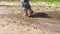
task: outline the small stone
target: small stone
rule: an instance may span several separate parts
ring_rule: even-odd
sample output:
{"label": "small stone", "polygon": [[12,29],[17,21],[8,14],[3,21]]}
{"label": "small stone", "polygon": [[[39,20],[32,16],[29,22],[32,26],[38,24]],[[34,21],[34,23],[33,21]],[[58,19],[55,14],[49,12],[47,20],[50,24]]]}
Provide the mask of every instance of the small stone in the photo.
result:
{"label": "small stone", "polygon": [[17,21],[12,21],[15,22]]}
{"label": "small stone", "polygon": [[29,24],[25,24],[28,26],[29,26]]}
{"label": "small stone", "polygon": [[34,29],[37,29],[37,27],[34,27]]}
{"label": "small stone", "polygon": [[6,27],[2,24],[1,25],[2,27]]}
{"label": "small stone", "polygon": [[14,30],[13,28],[12,30]]}
{"label": "small stone", "polygon": [[30,29],[27,29],[27,31],[30,31]]}

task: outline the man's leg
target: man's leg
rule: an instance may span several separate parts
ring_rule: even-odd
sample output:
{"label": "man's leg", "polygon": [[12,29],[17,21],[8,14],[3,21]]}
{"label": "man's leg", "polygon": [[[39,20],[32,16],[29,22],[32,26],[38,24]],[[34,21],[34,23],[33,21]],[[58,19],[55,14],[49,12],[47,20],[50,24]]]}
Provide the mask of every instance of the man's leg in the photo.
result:
{"label": "man's leg", "polygon": [[27,10],[24,10],[24,15],[27,16],[31,16],[32,15],[34,11],[31,9]]}
{"label": "man's leg", "polygon": [[23,3],[23,7],[25,12],[25,14],[23,15],[30,16],[33,14],[33,10],[31,8],[30,4],[27,2]]}
{"label": "man's leg", "polygon": [[28,10],[24,10],[24,14],[22,15],[27,16],[28,16]]}
{"label": "man's leg", "polygon": [[30,8],[31,14],[32,15],[34,11],[31,9]]}
{"label": "man's leg", "polygon": [[31,9],[29,9],[28,12],[29,12],[29,16],[31,16],[32,15],[34,11]]}

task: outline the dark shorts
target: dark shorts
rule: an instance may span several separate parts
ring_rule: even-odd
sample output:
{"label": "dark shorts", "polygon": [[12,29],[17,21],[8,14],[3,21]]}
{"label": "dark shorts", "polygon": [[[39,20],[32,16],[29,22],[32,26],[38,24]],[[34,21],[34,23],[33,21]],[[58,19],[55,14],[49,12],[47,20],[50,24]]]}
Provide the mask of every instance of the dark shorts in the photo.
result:
{"label": "dark shorts", "polygon": [[22,6],[24,9],[25,10],[31,9],[31,7],[29,3],[30,2],[24,2],[23,1]]}

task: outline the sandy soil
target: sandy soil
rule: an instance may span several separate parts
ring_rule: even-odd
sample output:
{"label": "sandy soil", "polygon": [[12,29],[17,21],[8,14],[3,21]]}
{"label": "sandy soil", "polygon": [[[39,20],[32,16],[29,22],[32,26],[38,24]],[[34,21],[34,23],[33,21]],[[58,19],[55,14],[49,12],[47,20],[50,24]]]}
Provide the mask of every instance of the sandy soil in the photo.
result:
{"label": "sandy soil", "polygon": [[[60,16],[59,15],[60,15],[60,11],[58,10],[58,11],[51,11],[48,9],[49,11],[45,11],[40,9],[39,7],[37,10],[36,7],[31,7],[34,8],[33,10],[36,12],[31,17],[25,17],[25,16],[22,16],[22,13],[21,14],[22,10],[21,7],[20,8],[19,7],[13,7],[13,6],[10,7],[10,6],[2,6],[0,7],[0,34],[60,34]],[[43,8],[42,8],[43,9]],[[36,9],[36,10],[35,9]]]}

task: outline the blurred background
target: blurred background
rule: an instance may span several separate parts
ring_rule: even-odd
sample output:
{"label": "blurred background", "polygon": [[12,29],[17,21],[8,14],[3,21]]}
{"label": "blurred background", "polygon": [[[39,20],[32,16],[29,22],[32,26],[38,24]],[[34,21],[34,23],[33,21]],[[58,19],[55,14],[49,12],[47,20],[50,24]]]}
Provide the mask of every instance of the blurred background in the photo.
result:
{"label": "blurred background", "polygon": [[[54,34],[58,34],[59,33],[60,34],[60,0],[30,0],[30,4],[33,10],[34,10],[34,14],[33,14],[32,18],[29,18],[22,16],[23,12],[24,12],[21,5],[20,0],[0,0],[0,34],[51,34],[49,33]],[[30,30],[30,28],[31,28],[31,29]]]}
{"label": "blurred background", "polygon": [[[60,2],[60,0],[30,0],[33,2]],[[13,1],[21,1],[19,0],[0,0],[1,1],[10,1],[8,2]]]}

